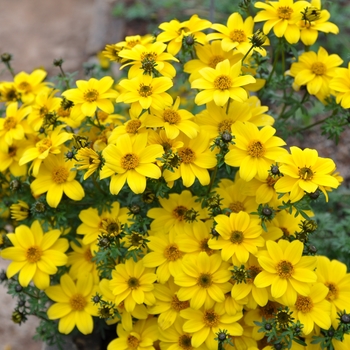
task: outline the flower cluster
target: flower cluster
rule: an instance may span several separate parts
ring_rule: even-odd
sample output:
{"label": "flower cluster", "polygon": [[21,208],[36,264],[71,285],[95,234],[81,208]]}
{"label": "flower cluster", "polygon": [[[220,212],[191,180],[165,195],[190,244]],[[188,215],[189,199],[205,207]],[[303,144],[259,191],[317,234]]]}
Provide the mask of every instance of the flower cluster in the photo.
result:
{"label": "flower cluster", "polygon": [[[321,195],[328,201],[328,194],[343,182],[332,159],[321,157],[315,149],[288,147],[275,126],[274,110],[268,108],[261,92],[268,88],[276,66],[271,67],[267,77],[261,67],[276,36],[285,45],[314,44],[320,32],[337,34],[339,29],[329,20],[329,12],[321,9],[320,1],[279,0],[255,3],[256,15],[245,18],[237,12],[230,15],[226,24],[212,23],[195,15],[183,22],[174,20],[160,25],[161,34],[128,37],[122,42],[106,46],[104,56],[118,63],[124,75],[118,81],[109,76],[76,81],[74,89],[68,85],[61,91],[45,80],[46,72],[40,69],[29,74],[22,72],[14,76],[13,81],[0,82],[0,100],[6,107],[0,121],[0,144],[1,228],[8,230],[0,239],[1,257],[12,261],[6,271],[7,283],[43,291],[50,303],[46,310],[47,322],[58,319],[58,332],[69,335],[76,326],[83,335],[93,332],[94,321],[116,326],[115,338],[108,346],[108,350],[194,349],[217,350],[218,344],[226,349],[290,349],[318,348],[313,338],[343,326],[331,342],[335,346],[350,347],[349,331],[338,314],[350,312],[350,276],[344,263],[316,255],[309,236],[317,229],[310,203]],[[344,108],[350,108],[350,68],[340,67],[344,60],[320,47],[318,51],[304,50],[283,73],[283,79],[295,79],[288,87],[297,93],[301,90],[326,105],[333,99]],[[263,324],[266,332],[274,325],[275,333],[262,334],[257,324]],[[256,23],[265,22],[259,30]]]}

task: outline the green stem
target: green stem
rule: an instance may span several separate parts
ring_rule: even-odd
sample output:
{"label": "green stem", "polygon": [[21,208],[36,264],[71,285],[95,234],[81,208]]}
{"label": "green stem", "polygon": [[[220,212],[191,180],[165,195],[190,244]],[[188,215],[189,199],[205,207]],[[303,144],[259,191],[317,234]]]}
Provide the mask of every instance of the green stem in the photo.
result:
{"label": "green stem", "polygon": [[8,62],[4,62],[4,63],[11,74],[13,78],[14,76],[15,78],[15,74],[13,69],[10,63]]}
{"label": "green stem", "polygon": [[245,59],[252,50],[254,47],[254,46],[253,44],[247,52],[242,59],[242,66]]}
{"label": "green stem", "polygon": [[229,108],[231,102],[231,98],[230,97],[227,103],[226,110],[226,114],[228,114]]}
{"label": "green stem", "polygon": [[212,173],[208,189],[207,194],[209,195],[213,186],[217,173],[218,167],[217,165],[214,169],[214,171]]}

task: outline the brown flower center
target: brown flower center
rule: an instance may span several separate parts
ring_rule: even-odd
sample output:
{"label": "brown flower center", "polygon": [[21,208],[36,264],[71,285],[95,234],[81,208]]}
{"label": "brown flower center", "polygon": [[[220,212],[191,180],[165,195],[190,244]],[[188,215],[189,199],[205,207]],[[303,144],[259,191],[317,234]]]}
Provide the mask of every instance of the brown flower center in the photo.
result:
{"label": "brown flower center", "polygon": [[203,288],[209,288],[212,284],[213,283],[211,274],[207,273],[202,273],[197,279],[197,285],[198,285]]}
{"label": "brown flower center", "polygon": [[126,132],[132,134],[136,134],[141,125],[142,124],[140,120],[136,119],[135,120],[131,120],[126,126]]}
{"label": "brown flower center", "polygon": [[180,157],[182,162],[186,164],[188,164],[194,162],[196,158],[195,153],[193,150],[188,147],[182,147],[178,152],[179,157]]}
{"label": "brown flower center", "polygon": [[277,182],[278,178],[273,178],[273,177],[269,175],[266,181],[266,182],[269,187],[273,187],[276,182]]}
{"label": "brown flower center", "polygon": [[39,109],[39,113],[40,117],[44,117],[47,113],[48,115],[48,108],[45,106],[44,106]]}
{"label": "brown flower center", "polygon": [[215,252],[214,250],[209,248],[208,243],[209,238],[206,238],[200,241],[200,250],[206,252],[210,257]]}
{"label": "brown flower center", "polygon": [[132,335],[128,335],[127,340],[127,342],[128,348],[133,349],[137,349],[139,345],[140,341],[139,339]]}
{"label": "brown flower center", "polygon": [[85,260],[89,262],[92,262],[93,255],[92,254],[90,248],[89,248],[85,250],[84,255]]}
{"label": "brown flower center", "polygon": [[52,178],[53,182],[58,183],[56,184],[61,184],[66,182],[69,176],[69,171],[63,166],[59,166],[55,168],[54,168],[52,172]]}
{"label": "brown flower center", "polygon": [[230,39],[234,42],[239,42],[239,43],[243,42],[247,40],[247,38],[244,31],[239,29],[234,29],[234,30],[230,32]]}
{"label": "brown flower center", "polygon": [[215,89],[222,90],[226,90],[232,87],[232,81],[230,77],[226,75],[220,75],[214,79],[214,85]]}
{"label": "brown flower center", "polygon": [[171,302],[171,308],[178,312],[189,307],[189,301],[180,301],[177,296],[178,295],[174,295]]}
{"label": "brown flower center", "polygon": [[293,13],[293,9],[291,7],[287,6],[280,6],[279,8],[278,6],[277,13],[279,18],[285,20],[285,19],[288,20],[291,18],[291,14]]}
{"label": "brown flower center", "polygon": [[233,120],[227,119],[223,120],[223,121],[219,123],[218,128],[219,133],[224,133],[222,132],[229,131],[227,132],[231,133],[231,127],[233,123]]}
{"label": "brown flower center", "polygon": [[294,271],[294,269],[293,265],[289,261],[283,260],[279,262],[276,267],[277,273],[278,274],[280,278],[286,279],[291,277]]}
{"label": "brown flower center", "polygon": [[243,242],[244,236],[242,231],[234,230],[236,231],[231,232],[231,234],[230,241],[235,244],[241,244]]}
{"label": "brown flower center", "polygon": [[26,257],[27,261],[31,263],[35,263],[39,261],[40,260],[43,253],[40,247],[36,246],[31,246],[33,247],[29,247],[26,252]]}
{"label": "brown flower center", "polygon": [[36,146],[39,152],[42,153],[44,152],[52,146],[52,141],[49,139],[46,138],[42,140],[37,143]]}
{"label": "brown flower center", "polygon": [[180,221],[184,220],[185,216],[186,213],[188,209],[186,207],[182,206],[177,206],[173,211],[172,213],[175,218]]}
{"label": "brown flower center", "polygon": [[76,294],[71,297],[69,302],[72,309],[72,310],[76,311],[80,311],[84,310],[84,309],[88,303],[82,294]]}
{"label": "brown flower center", "polygon": [[104,121],[108,118],[109,114],[103,111],[98,111],[97,114],[98,119],[103,122]]}
{"label": "brown flower center", "polygon": [[324,75],[326,73],[327,69],[326,65],[324,63],[320,62],[316,62],[312,64],[311,69],[312,72],[317,75]]}
{"label": "brown flower center", "polygon": [[15,157],[17,152],[17,147],[14,146],[10,146],[8,149],[8,156],[11,157]]}
{"label": "brown flower center", "polygon": [[313,172],[310,168],[306,167],[302,167],[304,168],[299,169],[299,178],[307,181],[310,180],[312,180],[314,172],[313,174]]}
{"label": "brown flower center", "polygon": [[164,121],[169,123],[170,124],[175,124],[182,120],[178,112],[172,109],[165,109],[163,113],[163,117]]}
{"label": "brown flower center", "polygon": [[139,165],[139,161],[138,157],[134,154],[125,154],[121,159],[121,164],[122,168],[127,169],[125,170],[130,170],[135,168]]}
{"label": "brown flower center", "polygon": [[97,100],[99,95],[98,91],[95,89],[88,89],[83,95],[84,100],[86,100],[88,102],[93,102]]}
{"label": "brown flower center", "polygon": [[336,299],[337,299],[339,294],[339,290],[337,286],[335,284],[328,282],[324,284],[329,288],[329,291],[326,297],[327,300],[331,302]]}
{"label": "brown flower center", "polygon": [[219,325],[220,321],[220,315],[218,314],[213,310],[206,310],[204,313],[203,317],[203,321],[207,328],[208,327],[216,327]]}
{"label": "brown flower center", "polygon": [[8,131],[8,130],[13,129],[16,127],[17,123],[16,119],[14,117],[10,116],[6,118],[5,119],[4,123],[3,125],[4,129]]}
{"label": "brown flower center", "polygon": [[57,109],[57,114],[59,117],[66,118],[70,116],[70,114],[71,108],[65,109],[63,107],[59,107],[58,111]]}
{"label": "brown flower center", "polygon": [[262,270],[262,268],[260,267],[255,265],[251,265],[249,268],[249,278],[247,280],[248,283],[253,283],[253,282],[255,278]]}
{"label": "brown flower center", "polygon": [[278,307],[276,303],[271,301],[268,301],[268,302],[264,307],[260,308],[260,315],[266,319],[270,319],[273,318],[274,314],[276,314]]}
{"label": "brown flower center", "polygon": [[142,82],[140,85],[140,89],[138,91],[140,96],[145,97],[151,96],[152,94],[152,86],[150,85],[144,85]]}
{"label": "brown flower center", "polygon": [[219,55],[213,55],[209,60],[208,66],[212,68],[215,68],[216,67],[218,63],[222,62],[225,58],[223,56]]}
{"label": "brown flower center", "polygon": [[163,253],[167,260],[170,261],[175,261],[180,258],[181,258],[183,254],[182,253],[179,249],[177,244],[173,243],[171,243],[165,248],[164,253]]}
{"label": "brown flower center", "polygon": [[25,92],[29,92],[31,89],[31,85],[27,82],[24,81],[22,82],[18,85],[18,89],[20,90],[24,90]]}
{"label": "brown flower center", "polygon": [[137,289],[140,285],[139,280],[135,277],[130,277],[128,281],[127,282],[128,285],[131,290],[133,290]]}
{"label": "brown flower center", "polygon": [[237,213],[239,213],[241,211],[245,211],[245,208],[243,203],[239,201],[234,201],[236,202],[233,202],[229,204],[229,208],[232,212]]}
{"label": "brown flower center", "polygon": [[193,348],[191,344],[191,342],[192,336],[190,335],[184,334],[179,337],[178,343],[179,347],[185,350],[192,350]]}
{"label": "brown flower center", "polygon": [[311,298],[299,295],[298,294],[297,300],[295,304],[296,309],[301,312],[306,313],[310,312],[313,308],[313,306],[314,306],[312,301]]}
{"label": "brown flower center", "polygon": [[255,157],[258,158],[263,157],[266,151],[264,145],[259,141],[253,140],[255,141],[251,141],[247,148],[247,152],[251,157]]}

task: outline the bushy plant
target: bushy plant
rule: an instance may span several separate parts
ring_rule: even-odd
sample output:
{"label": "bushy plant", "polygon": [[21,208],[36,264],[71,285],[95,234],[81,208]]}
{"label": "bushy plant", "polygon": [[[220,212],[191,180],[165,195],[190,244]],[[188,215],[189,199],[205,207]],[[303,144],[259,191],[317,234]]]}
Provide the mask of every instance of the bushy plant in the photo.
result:
{"label": "bushy plant", "polygon": [[[124,41],[106,46],[103,56],[119,66],[123,75],[116,80],[106,66],[89,67],[87,79],[75,80],[75,75],[64,72],[62,59],[54,60],[61,73],[51,82],[43,69],[15,74],[9,53],[0,57],[13,76],[13,81],[0,82],[0,96],[3,107],[0,121],[1,257],[11,261],[7,270],[0,273],[0,280],[19,301],[12,318],[20,325],[31,314],[42,319],[36,336],[50,344],[63,345],[59,334],[103,334],[108,327],[116,327],[115,337],[108,345],[108,350],[131,349],[143,350],[158,349],[349,349],[350,275],[345,264],[337,260],[336,249],[348,253],[346,237],[335,239],[331,250],[316,251],[318,226],[325,232],[330,231],[328,218],[335,216],[332,209],[318,220],[314,213],[315,204],[324,208],[329,196],[344,181],[332,159],[321,157],[315,149],[287,146],[284,139],[321,123],[324,135],[337,140],[347,124],[350,104],[350,72],[340,56],[317,44],[318,36],[337,34],[339,30],[318,0],[306,1],[281,0],[251,3],[243,0],[225,23],[213,23],[194,14],[186,21],[173,20],[161,23],[159,35],[129,36]],[[349,208],[343,204],[339,229],[347,228]],[[317,121],[310,113],[310,103],[325,116]]]}

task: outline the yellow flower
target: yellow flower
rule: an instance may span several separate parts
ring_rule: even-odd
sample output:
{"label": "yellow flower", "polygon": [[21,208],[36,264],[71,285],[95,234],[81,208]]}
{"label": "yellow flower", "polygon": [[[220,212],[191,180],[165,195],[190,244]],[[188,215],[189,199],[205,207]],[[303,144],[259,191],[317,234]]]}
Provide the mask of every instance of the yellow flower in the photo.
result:
{"label": "yellow flower", "polygon": [[100,175],[101,179],[112,176],[110,184],[110,192],[115,195],[118,194],[126,182],[132,191],[137,194],[144,192],[146,185],[146,177],[157,179],[161,176],[161,170],[155,163],[157,158],[161,157],[163,153],[163,148],[159,145],[151,145],[147,146],[147,134],[144,133],[137,136],[132,144],[129,134],[125,134],[117,139],[116,145],[110,143],[103,151],[103,156],[105,160],[105,164]]}
{"label": "yellow flower", "polygon": [[239,173],[241,178],[246,181],[249,181],[256,176],[261,179],[265,179],[271,166],[275,161],[277,157],[288,152],[284,149],[280,147],[286,144],[282,139],[274,135],[276,131],[274,128],[268,125],[259,130],[257,126],[249,122],[242,123],[244,122],[237,121],[231,128],[232,132],[235,137],[234,141],[235,143],[225,157],[225,163],[231,166],[239,167]]}
{"label": "yellow flower", "polygon": [[182,132],[191,139],[196,137],[199,129],[196,123],[190,120],[194,117],[190,112],[184,109],[179,109],[180,101],[180,97],[177,97],[175,101],[173,106],[166,106],[163,110],[159,111],[155,110],[151,113],[146,115],[144,122],[147,127],[158,128],[164,127],[165,132],[167,137],[172,140],[174,139]]}
{"label": "yellow flower", "polygon": [[231,66],[229,60],[225,58],[225,60],[217,64],[215,68],[208,67],[204,68],[199,71],[201,78],[194,80],[191,84],[191,88],[200,89],[205,89],[198,93],[195,98],[195,104],[200,105],[213,101],[219,106],[223,106],[228,102],[230,98],[242,102],[248,98],[248,93],[242,86],[256,82],[255,78],[249,75],[241,76],[241,63],[240,61]]}
{"label": "yellow flower", "polygon": [[[220,24],[213,24],[211,28],[215,30],[220,33],[210,33],[207,37],[209,41],[214,40],[221,39],[221,45],[223,50],[227,52],[232,50],[240,52],[242,55],[246,55],[250,49],[251,49],[252,45],[249,39],[253,36],[254,29],[254,19],[250,16],[244,20],[238,12],[233,12],[229,17],[227,21],[227,26]],[[251,53],[255,51],[259,52],[262,56],[266,56],[266,50],[260,47],[254,47]],[[265,45],[269,43],[266,40]]]}
{"label": "yellow flower", "polygon": [[11,146],[15,140],[23,140],[26,134],[32,133],[31,129],[27,123],[26,116],[31,112],[31,107],[26,106],[22,106],[18,109],[18,103],[13,101],[6,109],[6,114],[5,118],[0,118],[0,150],[7,153],[8,147],[6,146]]}
{"label": "yellow flower", "polygon": [[137,304],[153,305],[155,302],[155,298],[153,293],[154,283],[158,277],[153,273],[153,269],[149,269],[145,267],[142,260],[135,262],[131,257],[123,264],[118,264],[112,272],[112,278],[110,281],[110,288],[115,296],[115,302],[118,306],[123,301],[127,312],[132,312]]}
{"label": "yellow flower", "polygon": [[101,162],[100,155],[93,150],[93,149],[86,147],[81,147],[77,152],[76,156],[77,162],[75,165],[77,170],[83,170],[87,169],[87,170],[84,175],[83,179],[85,180],[90,176],[97,170],[99,169]]}
{"label": "yellow flower", "polygon": [[331,326],[331,307],[329,301],[325,300],[328,292],[328,288],[321,283],[314,283],[310,288],[310,292],[305,295],[298,295],[296,302],[292,305],[287,305],[293,313],[293,317],[295,318],[295,323],[298,319],[303,326],[302,330],[304,335],[310,334],[314,329],[315,325],[316,325],[323,329],[328,330]]}
{"label": "yellow flower", "polygon": [[225,298],[225,294],[231,290],[231,284],[228,282],[231,277],[231,273],[228,269],[230,264],[223,262],[219,254],[214,254],[210,256],[205,252],[201,252],[197,255],[186,256],[182,261],[181,266],[182,272],[177,273],[174,277],[176,285],[180,286],[177,296],[180,301],[190,300],[190,307],[196,309],[200,309],[204,304],[204,308],[208,309],[214,306],[215,302],[224,302]]}
{"label": "yellow flower", "polygon": [[98,108],[107,113],[112,113],[114,110],[114,106],[110,99],[118,97],[118,92],[111,88],[114,83],[113,78],[106,76],[98,80],[92,77],[89,81],[79,80],[76,81],[77,88],[67,90],[61,94],[74,103],[71,113],[73,116],[82,113],[87,116],[93,116],[97,109]]}
{"label": "yellow flower", "polygon": [[294,304],[297,299],[297,293],[303,296],[307,296],[310,290],[310,284],[316,282],[317,277],[314,271],[317,263],[317,258],[310,256],[302,256],[303,248],[303,244],[297,240],[290,242],[283,240],[276,242],[270,240],[266,242],[266,250],[260,251],[258,255],[258,261],[263,270],[255,277],[254,284],[259,288],[264,288],[271,285],[271,294],[273,298],[279,298],[283,296],[283,301],[290,305]]}
{"label": "yellow flower", "polygon": [[336,102],[346,109],[350,108],[350,61],[348,64],[348,68],[338,68],[337,72],[333,78],[330,82],[329,87],[334,91],[333,94],[334,94],[336,98]]}
{"label": "yellow flower", "polygon": [[278,1],[269,1],[268,3],[260,2],[255,2],[255,7],[263,10],[258,12],[254,19],[255,22],[267,21],[266,22],[263,27],[264,34],[268,34],[273,27],[274,32],[277,37],[284,37],[290,44],[294,44],[298,42],[300,38],[300,30],[298,25],[302,17],[302,11],[311,4],[305,1],[283,0]]}
{"label": "yellow flower", "polygon": [[18,202],[11,205],[10,208],[11,218],[17,221],[21,221],[26,219],[29,215],[29,205],[25,202],[21,200],[18,200]]}
{"label": "yellow flower", "polygon": [[209,350],[217,350],[218,344],[215,339],[219,330],[226,330],[232,336],[242,335],[243,329],[241,325],[237,321],[242,318],[242,313],[238,312],[234,315],[228,315],[223,307],[221,307],[220,303],[216,303],[213,308],[196,310],[191,308],[186,309],[181,311],[180,314],[186,321],[183,326],[183,330],[192,335],[191,344],[194,348],[200,347],[204,342]]}
{"label": "yellow flower", "polygon": [[336,329],[339,322],[337,312],[341,312],[345,310],[350,310],[350,275],[347,271],[347,266],[342,262],[335,260],[331,260],[327,257],[323,256],[317,256],[317,268],[316,273],[318,282],[323,283],[328,289],[328,293],[325,298],[331,305],[331,318],[333,327]]}
{"label": "yellow flower", "polygon": [[30,227],[23,225],[17,226],[14,233],[6,234],[14,247],[5,248],[1,253],[1,258],[12,260],[7,269],[7,277],[10,278],[19,272],[19,282],[23,287],[27,287],[32,279],[37,288],[44,290],[50,285],[50,276],[57,273],[57,266],[64,266],[67,261],[67,257],[65,253],[69,246],[66,238],[60,238],[61,231],[57,229],[48,231],[44,233],[39,221],[35,220]]}
{"label": "yellow flower", "polygon": [[20,99],[20,94],[17,90],[14,83],[12,82],[0,82],[0,102],[2,102],[6,104],[7,105],[13,102],[18,102]]}
{"label": "yellow flower", "polygon": [[48,73],[41,69],[37,69],[29,74],[23,71],[17,74],[14,78],[14,83],[17,90],[21,95],[21,99],[23,103],[27,104],[31,104],[35,99],[36,95],[37,95],[44,90],[48,89],[48,83],[43,82],[47,74]]}
{"label": "yellow flower", "polygon": [[167,93],[165,91],[172,87],[173,83],[171,79],[167,77],[154,78],[149,75],[142,75],[142,74],[130,79],[122,79],[119,84],[124,90],[117,98],[117,103],[123,102],[126,103],[131,103],[131,109],[137,118],[140,115],[143,109],[153,108],[157,110],[160,110],[172,104],[172,97]]}
{"label": "yellow flower", "polygon": [[314,95],[323,102],[330,93],[330,89],[329,85],[331,80],[335,75],[339,66],[344,62],[338,55],[334,54],[328,55],[327,51],[321,46],[316,54],[314,51],[305,52],[298,57],[298,62],[292,64],[290,70],[286,73],[296,78],[293,85],[294,89],[299,90],[301,86],[305,85],[310,95]]}
{"label": "yellow flower", "polygon": [[75,283],[72,278],[67,273],[60,278],[60,284],[47,288],[45,292],[55,303],[48,308],[47,312],[49,319],[59,319],[58,328],[59,332],[65,334],[71,333],[76,325],[80,332],[86,335],[92,333],[93,329],[93,316],[98,316],[98,308],[92,303],[91,299],[96,292],[96,288],[93,283],[93,279],[91,275],[87,274],[80,277]]}
{"label": "yellow flower", "polygon": [[43,160],[47,158],[51,154],[58,154],[62,153],[62,146],[64,143],[72,138],[72,134],[68,133],[63,130],[64,126],[60,125],[46,135],[42,134],[43,135],[36,143],[34,147],[28,147],[23,154],[19,161],[19,165],[21,166],[31,161],[32,161],[31,168],[34,176],[38,175]]}
{"label": "yellow flower", "polygon": [[119,57],[124,58],[127,62],[122,65],[120,69],[130,65],[133,65],[128,72],[128,77],[131,78],[141,74],[143,69],[143,74],[153,75],[158,74],[165,76],[169,78],[173,78],[176,74],[176,71],[172,64],[165,62],[170,60],[178,62],[178,60],[174,56],[169,53],[164,52],[167,47],[167,45],[160,42],[155,42],[155,43],[144,45],[137,45],[130,49],[124,49],[119,52]]}
{"label": "yellow flower", "polygon": [[326,10],[321,10],[321,0],[311,0],[310,4],[311,6],[306,7],[302,12],[302,19],[298,24],[301,30],[301,40],[303,44],[309,46],[313,45],[316,41],[318,37],[318,32],[321,31],[321,32],[337,34],[339,33],[339,28],[334,24],[327,21],[330,17],[330,13]]}
{"label": "yellow flower", "polygon": [[276,192],[283,193],[290,192],[290,198],[291,202],[295,202],[299,200],[304,196],[304,192],[311,193],[315,192],[318,188],[321,189],[328,202],[328,196],[325,187],[337,188],[339,186],[339,182],[335,177],[331,175],[335,168],[335,165],[332,159],[319,157],[317,151],[312,149],[307,148],[303,150],[294,146],[290,148],[291,153],[281,157],[277,160],[283,164],[279,167],[280,171],[284,176],[282,177],[276,182],[275,187]]}
{"label": "yellow flower", "polygon": [[171,183],[181,177],[184,186],[188,187],[192,186],[196,178],[198,179],[202,186],[209,185],[210,179],[208,169],[215,167],[217,163],[216,154],[210,150],[209,145],[210,140],[207,134],[203,131],[194,138],[190,139],[184,135],[177,139],[183,141],[184,146],[178,149],[177,156],[179,159],[178,167],[175,166],[172,171],[166,169],[163,171],[163,175],[166,181]]}
{"label": "yellow flower", "polygon": [[251,217],[245,212],[241,211],[238,213],[231,213],[229,217],[226,215],[217,215],[214,219],[217,224],[214,229],[221,235],[217,238],[213,238],[208,241],[208,246],[212,249],[216,250],[221,249],[221,258],[225,261],[229,260],[234,254],[241,263],[245,263],[248,261],[250,254],[256,255],[258,251],[258,247],[264,246],[264,240],[261,236],[262,230],[259,220]]}
{"label": "yellow flower", "polygon": [[75,166],[74,165],[72,160],[65,161],[62,154],[58,155],[59,156],[52,155],[44,160],[43,165],[40,169],[36,179],[32,182],[30,186],[34,196],[37,196],[46,193],[46,200],[50,207],[57,208],[61,200],[64,192],[71,200],[79,201],[84,197],[85,193],[83,188],[79,182],[75,180],[76,172],[71,169]]}
{"label": "yellow flower", "polygon": [[156,348],[154,344],[159,338],[158,331],[157,322],[156,318],[150,318],[146,320],[139,320],[133,325],[132,329],[124,330],[122,324],[118,324],[117,331],[118,337],[110,342],[108,345],[107,350],[155,350]]}

